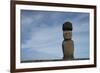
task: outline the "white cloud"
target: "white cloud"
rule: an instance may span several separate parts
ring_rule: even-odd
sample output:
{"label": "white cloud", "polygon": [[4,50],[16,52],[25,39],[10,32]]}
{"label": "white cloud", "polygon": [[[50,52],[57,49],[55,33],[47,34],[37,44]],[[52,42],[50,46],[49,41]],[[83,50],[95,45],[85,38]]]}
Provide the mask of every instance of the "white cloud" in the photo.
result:
{"label": "white cloud", "polygon": [[58,26],[59,27],[50,27],[46,28],[48,27],[44,28],[40,28],[38,31],[38,28],[36,32],[31,31],[30,40],[27,40],[26,43],[22,44],[22,49],[29,48],[27,49],[31,49],[41,52],[45,52],[49,54],[53,54],[57,53],[58,56],[62,56],[62,40],[63,36],[61,39],[61,35],[64,36],[60,33],[63,31],[59,29],[62,29]]}

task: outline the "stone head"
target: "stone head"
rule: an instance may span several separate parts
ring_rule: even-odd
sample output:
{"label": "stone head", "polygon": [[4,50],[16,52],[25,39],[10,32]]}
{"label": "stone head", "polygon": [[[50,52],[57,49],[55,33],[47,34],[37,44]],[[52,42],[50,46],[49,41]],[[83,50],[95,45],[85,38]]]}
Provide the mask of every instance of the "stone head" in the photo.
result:
{"label": "stone head", "polygon": [[63,29],[62,27],[63,31],[63,34],[64,40],[70,40],[72,37],[72,32],[73,28],[72,27],[72,23],[70,22],[65,22],[63,25]]}

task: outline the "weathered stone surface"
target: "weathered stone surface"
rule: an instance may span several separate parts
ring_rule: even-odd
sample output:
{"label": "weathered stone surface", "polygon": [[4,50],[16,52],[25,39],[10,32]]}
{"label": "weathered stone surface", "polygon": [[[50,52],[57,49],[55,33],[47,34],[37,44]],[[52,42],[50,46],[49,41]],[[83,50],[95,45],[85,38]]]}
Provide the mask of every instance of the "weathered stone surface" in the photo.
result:
{"label": "weathered stone surface", "polygon": [[72,60],[74,57],[74,43],[72,39],[71,41],[72,37],[72,29],[73,31],[72,23],[70,22],[65,22],[63,25],[63,34],[64,40],[62,44],[63,51],[64,55],[63,59],[68,60]]}
{"label": "weathered stone surface", "polygon": [[63,59],[70,60],[68,59],[73,59],[74,53],[74,44],[73,40],[66,40],[68,41],[64,40],[62,44],[64,56]]}
{"label": "weathered stone surface", "polygon": [[71,40],[72,38],[72,31],[64,31],[63,34],[64,39],[67,40]]}
{"label": "weathered stone surface", "polygon": [[63,25],[63,31],[69,30],[73,30],[72,23],[70,22],[65,22]]}

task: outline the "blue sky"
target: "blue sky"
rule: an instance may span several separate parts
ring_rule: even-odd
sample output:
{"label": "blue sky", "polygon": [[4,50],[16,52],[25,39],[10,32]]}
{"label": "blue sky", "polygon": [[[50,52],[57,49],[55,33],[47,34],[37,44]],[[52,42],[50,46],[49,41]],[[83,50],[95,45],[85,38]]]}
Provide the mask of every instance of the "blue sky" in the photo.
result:
{"label": "blue sky", "polygon": [[75,49],[74,53],[74,57],[77,58],[89,58],[89,13],[70,12],[66,12],[46,11],[27,10],[21,10],[21,59],[22,61],[31,60],[40,60],[57,59],[62,59],[63,55],[62,48],[63,35],[62,26],[64,22],[68,21],[72,22],[73,25],[72,38],[74,42],[74,49]]}

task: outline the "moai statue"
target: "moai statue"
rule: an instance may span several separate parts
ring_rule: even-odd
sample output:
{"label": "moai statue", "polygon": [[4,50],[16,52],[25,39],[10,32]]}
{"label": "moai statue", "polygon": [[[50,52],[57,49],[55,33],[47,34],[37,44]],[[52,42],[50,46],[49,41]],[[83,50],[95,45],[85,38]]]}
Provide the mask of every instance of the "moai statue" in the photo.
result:
{"label": "moai statue", "polygon": [[66,60],[70,60],[74,59],[74,43],[72,39],[72,29],[73,31],[72,23],[68,22],[65,22],[63,25],[63,29],[62,27],[63,31],[63,35],[64,39],[62,45],[64,55],[63,59]]}

